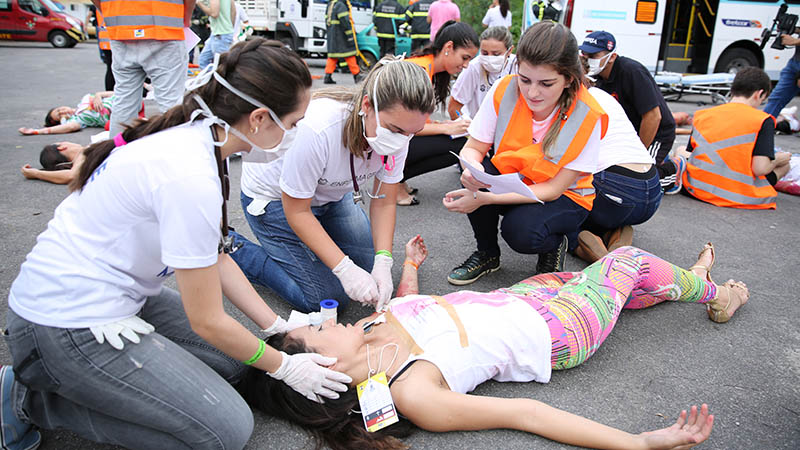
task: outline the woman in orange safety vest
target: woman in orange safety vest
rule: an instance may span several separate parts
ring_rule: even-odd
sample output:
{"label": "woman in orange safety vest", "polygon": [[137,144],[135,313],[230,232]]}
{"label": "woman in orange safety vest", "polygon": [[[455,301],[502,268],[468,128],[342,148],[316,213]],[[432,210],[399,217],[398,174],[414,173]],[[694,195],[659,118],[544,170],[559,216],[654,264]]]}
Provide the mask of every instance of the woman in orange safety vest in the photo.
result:
{"label": "woman in orange safety vest", "polygon": [[[566,250],[576,247],[579,228],[590,212],[594,196],[592,174],[596,169],[600,140],[607,127],[608,117],[582,84],[583,74],[575,39],[565,26],[551,22],[541,22],[528,29],[520,40],[517,55],[518,67],[516,75],[510,75],[493,85],[469,128],[470,138],[459,155],[471,165],[463,171],[461,181],[465,188],[447,193],[442,203],[450,210],[467,214],[473,229],[478,248],[465,262],[450,273],[448,282],[458,285],[469,284],[484,274],[498,270],[500,251],[497,236],[499,217],[504,216],[500,228],[504,240],[517,252],[539,255],[536,273],[562,271]],[[487,174],[517,174],[527,187],[523,187],[524,194],[486,192],[492,185],[478,179]],[[493,146],[496,154],[490,159],[486,155]]]}

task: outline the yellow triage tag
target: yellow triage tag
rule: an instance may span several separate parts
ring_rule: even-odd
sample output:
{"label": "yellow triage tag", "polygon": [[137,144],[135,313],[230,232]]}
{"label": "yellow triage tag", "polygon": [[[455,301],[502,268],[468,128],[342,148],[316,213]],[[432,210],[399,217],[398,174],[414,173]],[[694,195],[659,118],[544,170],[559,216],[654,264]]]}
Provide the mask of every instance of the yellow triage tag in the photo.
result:
{"label": "yellow triage tag", "polygon": [[392,399],[390,390],[385,372],[380,372],[357,385],[357,393],[362,414],[366,429],[370,432],[375,432],[399,421],[397,413]]}

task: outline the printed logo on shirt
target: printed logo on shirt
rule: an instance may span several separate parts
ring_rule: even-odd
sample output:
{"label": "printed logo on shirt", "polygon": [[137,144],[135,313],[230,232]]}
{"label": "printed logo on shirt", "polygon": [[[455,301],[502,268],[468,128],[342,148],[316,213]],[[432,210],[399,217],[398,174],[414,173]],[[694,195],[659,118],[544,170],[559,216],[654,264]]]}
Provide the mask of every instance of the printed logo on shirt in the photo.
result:
{"label": "printed logo on shirt", "polygon": [[486,92],[487,88],[488,87],[484,84],[481,84],[479,89],[480,89],[481,92]]}
{"label": "printed logo on shirt", "polygon": [[144,29],[135,29],[134,32],[134,37],[137,38],[141,38],[145,37],[145,33]]}
{"label": "printed logo on shirt", "polygon": [[94,181],[95,177],[99,176],[106,168],[107,166],[107,161],[104,161],[93,173],[89,179],[89,183],[90,182]]}
{"label": "printed logo on shirt", "polygon": [[326,185],[328,184],[328,180],[324,178],[320,178],[318,181],[318,184],[321,185]]}
{"label": "printed logo on shirt", "polygon": [[173,274],[175,270],[171,270],[169,266],[165,266],[163,270],[156,276],[164,278],[169,276]]}

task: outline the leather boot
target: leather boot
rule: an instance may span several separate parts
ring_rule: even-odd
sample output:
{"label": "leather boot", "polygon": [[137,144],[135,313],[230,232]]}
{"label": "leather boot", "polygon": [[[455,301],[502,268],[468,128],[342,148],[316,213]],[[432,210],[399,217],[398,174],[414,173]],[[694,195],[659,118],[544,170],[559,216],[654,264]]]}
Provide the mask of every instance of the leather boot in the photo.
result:
{"label": "leather boot", "polygon": [[589,263],[593,263],[600,259],[608,253],[608,250],[600,237],[586,230],[582,230],[578,236],[578,246],[575,250],[575,255],[581,259]]}
{"label": "leather boot", "polygon": [[609,252],[621,247],[632,245],[634,231],[631,225],[626,225],[618,229],[612,230],[605,234],[604,240]]}
{"label": "leather boot", "polygon": [[323,83],[326,84],[336,84],[332,77],[332,74],[325,74],[325,75]]}
{"label": "leather boot", "polygon": [[362,81],[363,77],[364,76],[360,73],[353,75],[355,85]]}

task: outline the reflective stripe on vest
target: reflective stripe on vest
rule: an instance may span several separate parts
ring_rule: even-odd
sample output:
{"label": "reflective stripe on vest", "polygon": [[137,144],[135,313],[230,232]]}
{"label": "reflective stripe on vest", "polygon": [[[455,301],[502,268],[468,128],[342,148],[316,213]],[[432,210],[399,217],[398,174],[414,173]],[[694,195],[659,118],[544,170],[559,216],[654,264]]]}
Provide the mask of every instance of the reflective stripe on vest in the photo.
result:
{"label": "reflective stripe on vest", "polygon": [[[692,138],[696,144],[688,163],[695,167],[726,179],[753,186],[757,189],[762,188],[771,188],[769,181],[764,177],[755,177],[732,170],[718,152],[731,147],[747,144],[754,143],[757,137],[757,133],[750,133],[725,139],[710,144],[696,127],[693,131]],[[717,197],[739,205],[753,206],[760,209],[765,206],[773,208],[778,194],[758,197],[751,196],[729,190],[702,180],[692,174],[688,169],[685,174],[687,191],[704,201],[715,204],[713,200],[697,192],[697,188]],[[697,157],[701,155],[707,155],[711,163]],[[735,205],[716,205],[720,206],[737,206]]]}
{"label": "reflective stripe on vest", "polygon": [[[590,138],[597,123],[601,124],[601,138],[607,128],[607,117],[585,88],[581,88],[565,119],[557,117],[551,126],[561,126],[555,144],[548,149],[549,155],[544,153],[542,143],[531,143],[532,133],[531,129],[532,113],[520,97],[518,78],[514,76],[509,76],[501,80],[493,100],[497,113],[497,119],[494,137],[495,156],[491,160],[501,173],[518,172],[530,182],[543,182],[553,177],[580,153]],[[578,177],[563,193],[578,205],[590,210],[595,196],[595,190],[592,184],[592,174]]]}
{"label": "reflective stripe on vest", "polygon": [[99,10],[96,11],[97,25],[97,33],[98,45],[100,49],[105,50],[110,50],[110,43],[109,34],[105,24],[104,18]]}
{"label": "reflective stripe on vest", "polygon": [[109,38],[113,40],[129,40],[144,39],[167,40],[184,40],[183,24],[184,8],[183,0],[101,0],[101,9]]}

